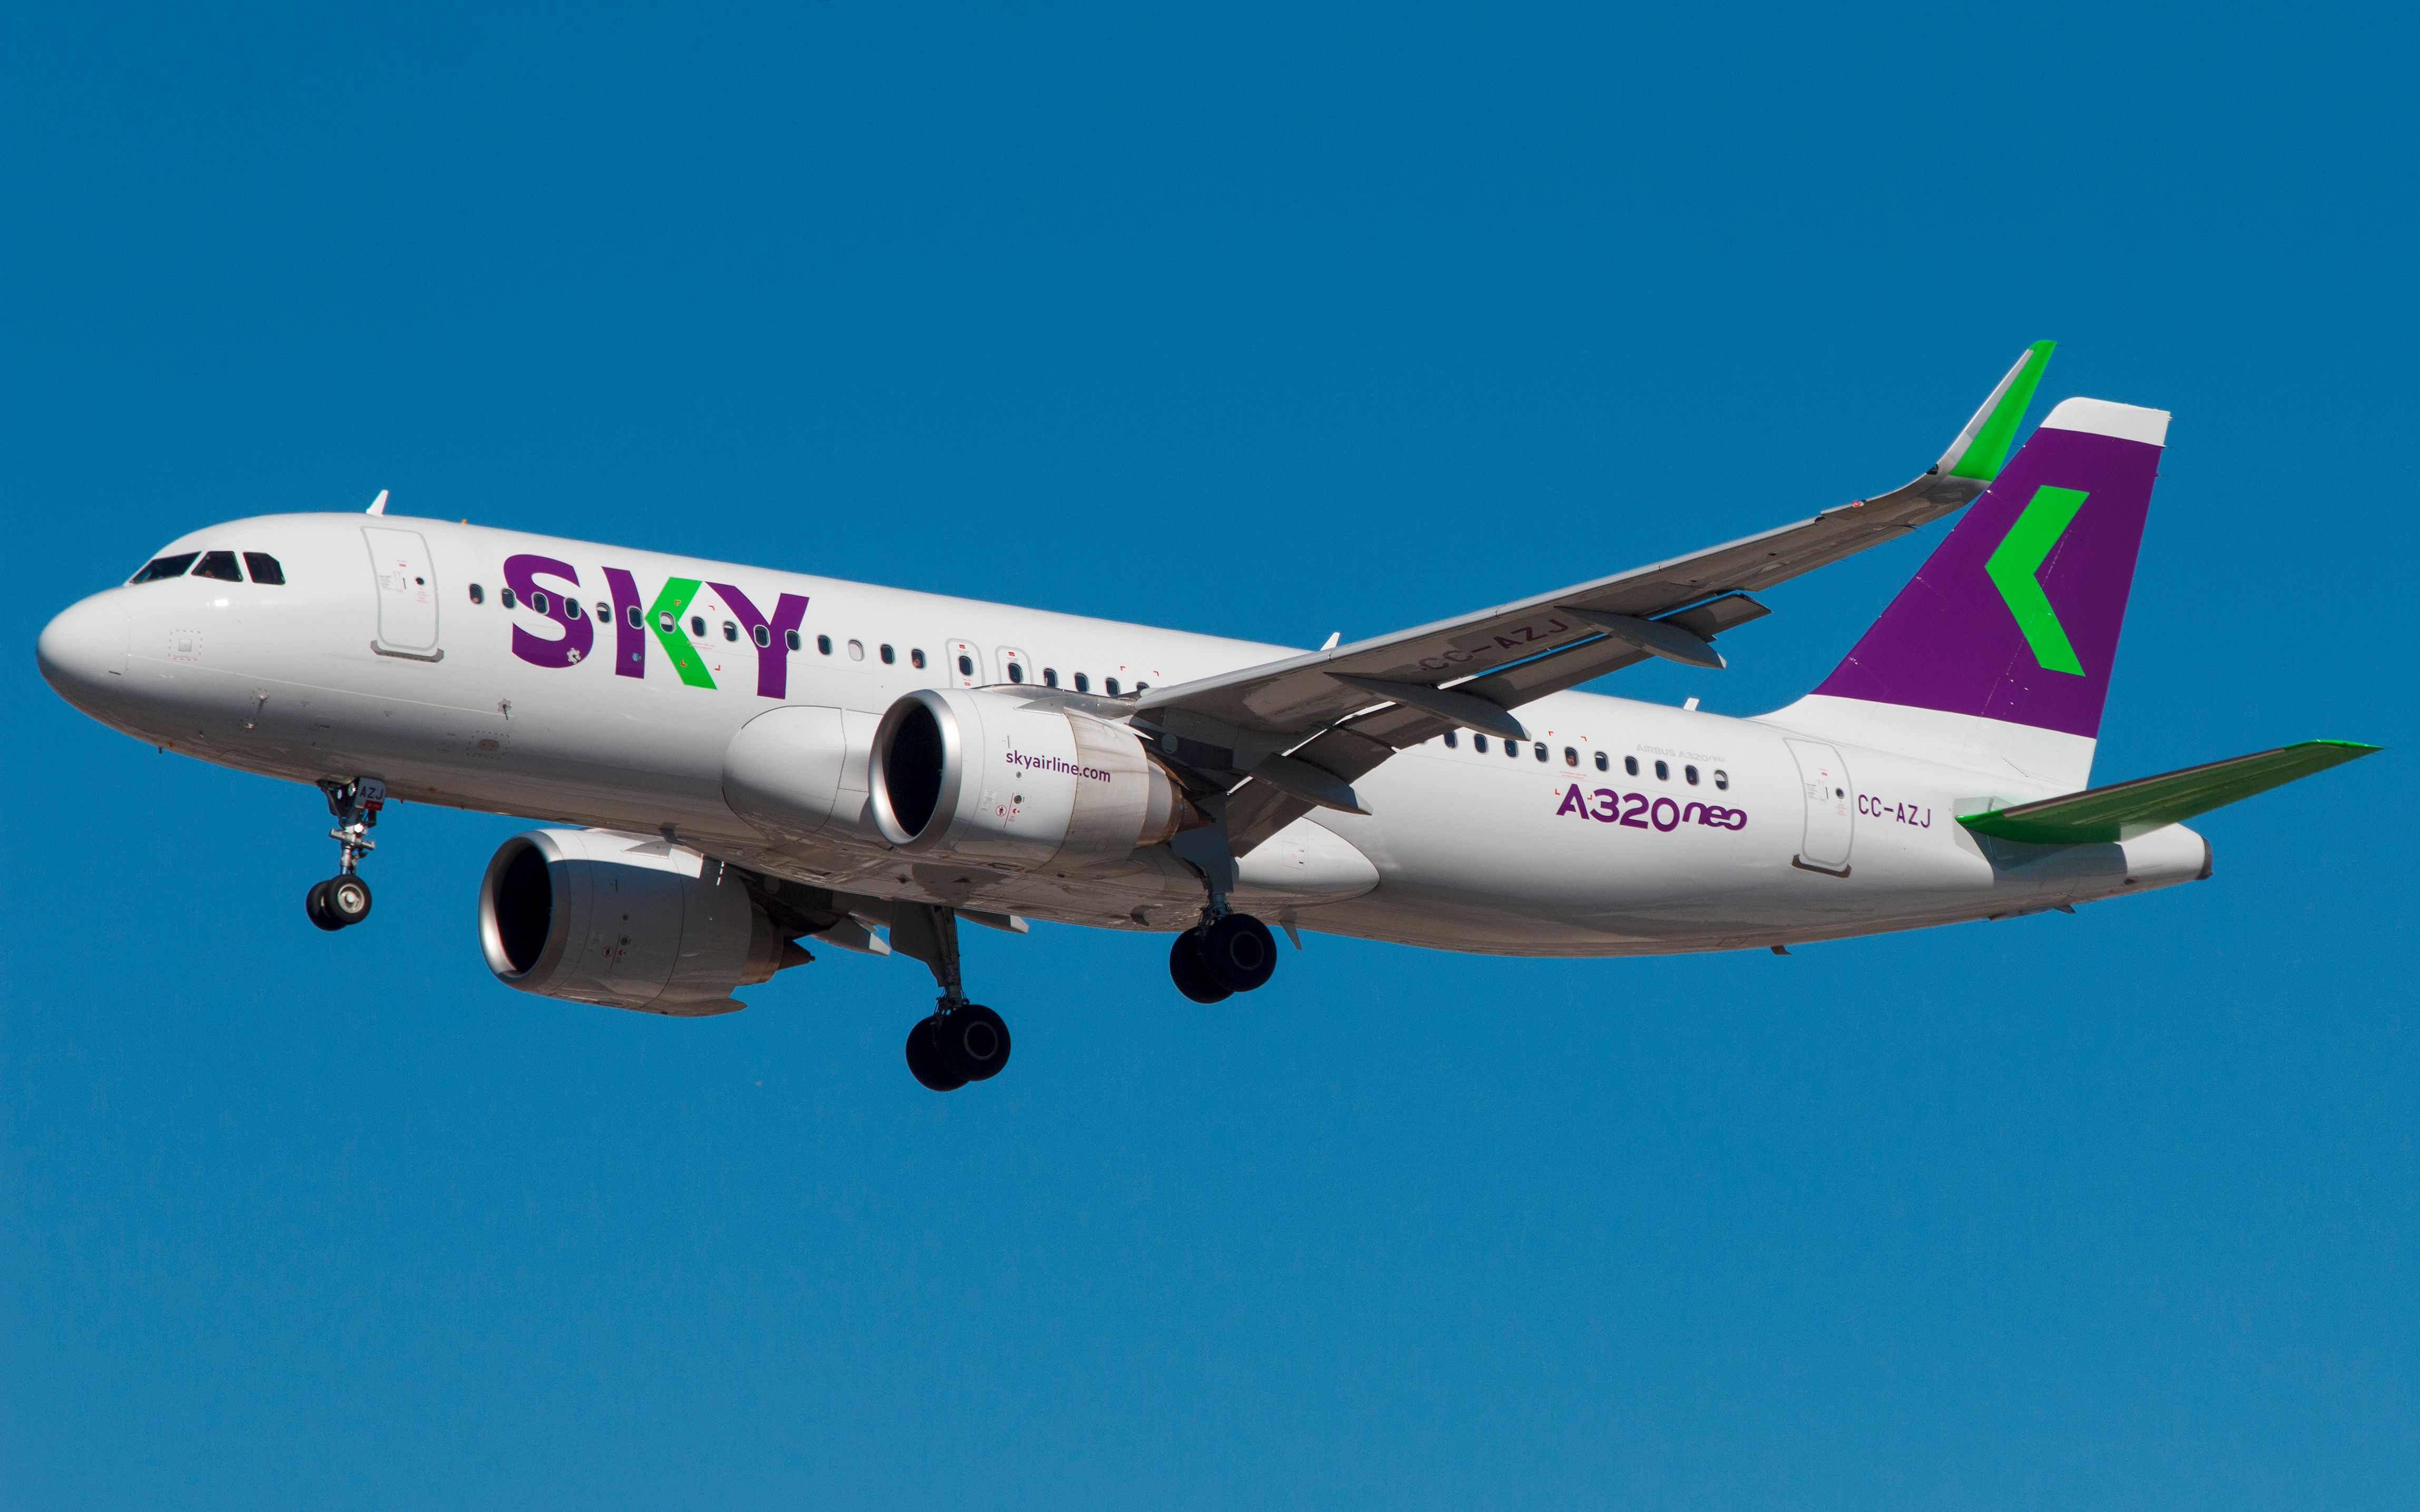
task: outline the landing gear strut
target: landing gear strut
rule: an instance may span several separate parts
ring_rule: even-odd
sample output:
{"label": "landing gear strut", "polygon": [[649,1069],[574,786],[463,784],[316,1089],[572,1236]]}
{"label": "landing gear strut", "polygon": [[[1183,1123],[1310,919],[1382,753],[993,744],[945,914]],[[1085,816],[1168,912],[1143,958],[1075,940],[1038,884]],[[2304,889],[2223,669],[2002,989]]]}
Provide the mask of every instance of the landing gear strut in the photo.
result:
{"label": "landing gear strut", "polygon": [[1270,980],[1278,958],[1269,928],[1253,916],[1229,911],[1228,897],[1238,878],[1221,798],[1199,802],[1213,820],[1210,824],[1179,832],[1170,843],[1177,855],[1202,876],[1207,896],[1200,922],[1175,938],[1170,955],[1171,976],[1181,994],[1199,1003],[1215,1003],[1236,993],[1254,991]]}
{"label": "landing gear strut", "polygon": [[934,1013],[910,1027],[905,1056],[912,1074],[923,1087],[945,1092],[998,1074],[1010,1058],[1011,1041],[1008,1026],[995,1011],[967,999],[961,981],[955,911],[947,906],[893,903],[890,942],[893,949],[926,962],[941,992]]}
{"label": "landing gear strut", "polygon": [[357,873],[358,862],[376,846],[365,832],[376,824],[388,794],[384,782],[373,778],[359,778],[349,782],[319,781],[337,826],[329,832],[341,847],[339,874],[311,887],[306,896],[306,914],[317,927],[333,932],[364,921],[371,912],[372,897],[367,884]]}

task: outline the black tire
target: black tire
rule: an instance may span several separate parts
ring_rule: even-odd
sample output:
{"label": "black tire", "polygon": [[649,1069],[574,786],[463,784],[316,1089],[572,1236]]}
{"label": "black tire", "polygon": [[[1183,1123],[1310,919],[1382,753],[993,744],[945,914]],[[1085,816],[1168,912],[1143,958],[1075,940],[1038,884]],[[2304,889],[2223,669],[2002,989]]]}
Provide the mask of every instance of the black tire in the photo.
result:
{"label": "black tire", "polygon": [[349,927],[365,920],[372,909],[372,895],[365,881],[354,874],[342,874],[322,884],[322,907],[324,912],[336,922],[335,927]]}
{"label": "black tire", "polygon": [[942,1066],[933,1033],[934,1020],[928,1017],[916,1022],[909,1030],[906,1043],[906,1058],[911,1073],[920,1084],[934,1091],[947,1092],[964,1086],[966,1079]]}
{"label": "black tire", "polygon": [[1197,1003],[1211,1004],[1222,1001],[1232,995],[1232,991],[1212,980],[1202,959],[1199,949],[1200,932],[1199,927],[1177,934],[1171,946],[1169,964],[1171,979],[1181,994]]}
{"label": "black tire", "polygon": [[324,931],[334,932],[344,927],[341,921],[337,920],[326,910],[325,898],[328,883],[324,881],[312,885],[306,895],[306,915],[315,926]]}
{"label": "black tire", "polygon": [[1205,974],[1214,983],[1232,992],[1250,992],[1264,985],[1274,972],[1278,956],[1271,933],[1258,918],[1243,914],[1228,914],[1202,933],[1198,952]]}
{"label": "black tire", "polygon": [[939,1062],[944,1069],[969,1082],[987,1080],[1002,1070],[1010,1058],[1011,1041],[1008,1026],[998,1013],[984,1005],[967,1004],[931,1021]]}

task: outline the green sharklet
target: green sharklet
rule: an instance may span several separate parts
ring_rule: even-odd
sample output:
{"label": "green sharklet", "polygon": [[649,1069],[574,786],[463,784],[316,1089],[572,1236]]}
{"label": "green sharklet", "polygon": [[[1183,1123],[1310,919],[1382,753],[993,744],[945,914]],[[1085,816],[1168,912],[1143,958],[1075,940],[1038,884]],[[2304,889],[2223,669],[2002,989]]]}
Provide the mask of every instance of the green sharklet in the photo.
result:
{"label": "green sharklet", "polygon": [[679,629],[679,620],[702,586],[701,580],[675,578],[668,580],[646,615],[647,627],[653,632],[683,682],[689,686],[711,689],[717,687],[690,640]]}
{"label": "green sharklet", "polygon": [[2086,672],[2037,575],[2089,494],[2084,491],[2043,485],[2040,486],[1985,564],[1985,570],[1997,588],[2040,667],[2050,671],[2081,676]]}
{"label": "green sharklet", "polygon": [[2014,442],[2016,431],[2042,377],[2056,343],[2043,340],[2031,345],[2017,372],[2011,377],[1974,440],[1948,471],[1948,476],[1988,482],[1996,477]]}

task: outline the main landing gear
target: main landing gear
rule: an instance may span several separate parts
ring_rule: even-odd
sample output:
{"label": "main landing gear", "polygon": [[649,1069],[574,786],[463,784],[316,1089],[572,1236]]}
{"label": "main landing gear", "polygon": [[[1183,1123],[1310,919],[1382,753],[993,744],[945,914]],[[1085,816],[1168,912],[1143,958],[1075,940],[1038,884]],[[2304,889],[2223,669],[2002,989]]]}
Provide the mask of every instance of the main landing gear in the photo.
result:
{"label": "main landing gear", "polygon": [[1206,1004],[1221,1001],[1236,993],[1254,991],[1270,980],[1278,958],[1269,928],[1252,916],[1229,911],[1228,898],[1240,878],[1233,852],[1222,795],[1207,795],[1195,800],[1211,822],[1189,829],[1180,829],[1171,841],[1171,849],[1202,878],[1206,898],[1200,922],[1176,937],[1170,953],[1170,972],[1180,993],[1194,1001]]}
{"label": "main landing gear", "polygon": [[893,949],[926,962],[941,990],[935,1012],[910,1027],[905,1051],[908,1068],[919,1083],[935,1091],[949,1091],[997,1075],[1010,1058],[1011,1040],[1007,1025],[992,1009],[967,1000],[960,977],[956,914],[947,906],[893,903],[890,942]]}
{"label": "main landing gear", "polygon": [[376,823],[388,795],[385,784],[378,779],[361,778],[348,783],[323,779],[319,784],[338,826],[329,832],[340,846],[340,868],[337,876],[313,885],[306,895],[306,914],[314,924],[331,933],[364,921],[371,912],[372,897],[367,883],[357,874],[358,860],[375,847],[365,834]]}
{"label": "main landing gear", "polygon": [[1180,993],[1194,1001],[1206,1004],[1221,1001],[1236,993],[1253,991],[1269,981],[1278,959],[1271,931],[1256,918],[1245,914],[1226,913],[1197,925],[1176,936],[1170,953],[1170,973]]}

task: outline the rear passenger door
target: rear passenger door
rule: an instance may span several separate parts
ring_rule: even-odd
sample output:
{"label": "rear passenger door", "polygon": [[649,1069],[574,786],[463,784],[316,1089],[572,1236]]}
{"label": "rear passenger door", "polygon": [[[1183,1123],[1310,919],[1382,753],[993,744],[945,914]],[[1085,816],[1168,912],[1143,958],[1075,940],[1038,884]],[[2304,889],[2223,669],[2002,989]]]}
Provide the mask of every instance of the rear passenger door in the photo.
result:
{"label": "rear passenger door", "polygon": [[424,537],[417,532],[380,526],[364,528],[375,577],[379,607],[379,628],[374,649],[388,654],[432,660],[440,656],[437,594],[433,567]]}

